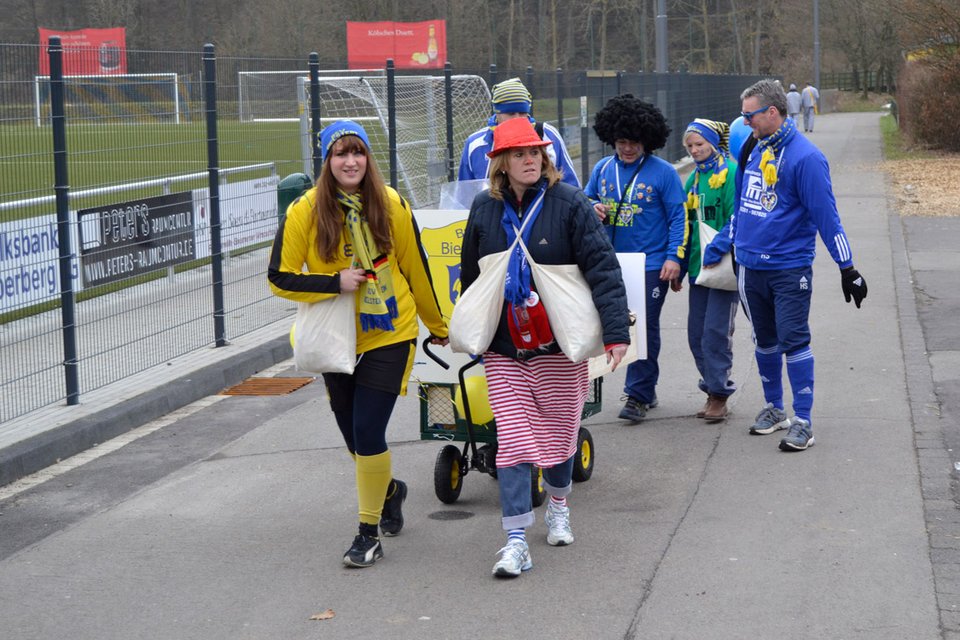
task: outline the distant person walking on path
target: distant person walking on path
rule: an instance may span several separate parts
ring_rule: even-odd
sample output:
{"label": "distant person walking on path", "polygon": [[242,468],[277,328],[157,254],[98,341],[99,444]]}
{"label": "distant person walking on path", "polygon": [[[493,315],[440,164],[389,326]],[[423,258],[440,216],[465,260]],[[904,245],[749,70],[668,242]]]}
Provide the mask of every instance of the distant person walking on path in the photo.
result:
{"label": "distant person walking on path", "polygon": [[[494,338],[483,358],[491,404],[497,427],[497,471],[503,526],[508,538],[492,571],[496,577],[514,577],[533,567],[524,531],[534,523],[531,489],[532,474],[541,467],[544,488],[550,499],[544,515],[549,546],[565,546],[574,542],[567,499],[572,489],[572,474],[582,413],[588,390],[588,361],[572,362],[559,348],[520,246],[510,257],[499,323]],[[628,309],[619,263],[586,197],[581,190],[562,183],[543,147],[550,143],[541,140],[527,119],[514,119],[496,127],[491,155],[491,188],[476,195],[467,220],[462,246],[461,276],[464,293],[480,278],[480,259],[507,250],[519,234],[534,261],[543,265],[576,265],[591,289],[592,299],[599,313],[608,361],[615,367],[624,356],[629,342]]]}
{"label": "distant person walking on path", "polygon": [[[812,265],[815,255],[817,232],[840,269],[841,287],[847,303],[852,299],[858,308],[867,294],[867,283],[854,267],[851,249],[839,217],[826,158],[806,137],[797,135],[796,122],[786,117],[786,95],[774,80],[761,80],[742,92],[742,115],[753,131],[753,137],[744,144],[736,177],[737,205],[728,234],[720,233],[706,250],[703,264],[716,264],[728,249],[732,237],[739,269],[740,296],[753,327],[756,360],[766,403],[748,432],[760,436],[789,428],[779,447],[785,451],[805,450],[814,443],[811,418],[814,394],[814,359],[808,322],[812,292]],[[788,418],[784,410],[782,376],[784,358],[792,392],[794,417]]]}
{"label": "distant person walking on path", "polygon": [[680,178],[673,166],[652,153],[664,146],[671,131],[658,107],[626,94],[611,99],[596,115],[594,129],[601,141],[615,148],[615,154],[601,159],[593,169],[585,191],[617,252],[645,253],[646,333],[647,359],[633,362],[628,366],[624,391],[626,399],[618,418],[634,423],[641,421],[649,409],[657,406],[656,386],[659,378],[660,316],[669,286],[679,280],[686,247],[686,198]]}
{"label": "distant person walking on path", "polygon": [[726,123],[697,118],[687,126],[683,136],[683,144],[697,165],[686,181],[688,223],[690,230],[688,244],[689,265],[688,276],[690,285],[687,330],[688,343],[700,376],[698,387],[708,396],[705,405],[696,415],[710,422],[722,421],[728,416],[727,400],[737,387],[730,377],[733,362],[732,341],[738,302],[738,292],[697,285],[701,267],[699,220],[718,230],[725,226],[733,214],[737,165],[728,155],[728,139],[730,128]]}
{"label": "distant person walking on path", "polygon": [[552,145],[546,147],[546,152],[555,168],[561,173],[562,181],[579,188],[580,182],[560,132],[553,126],[547,123],[535,123],[532,115],[532,96],[519,78],[511,78],[493,86],[492,93],[493,114],[488,121],[486,126],[470,135],[465,142],[459,166],[458,180],[480,180],[488,178],[490,159],[487,155],[493,147],[493,137],[496,126],[513,118],[522,117],[535,124],[540,137]]}
{"label": "distant person walking on path", "polygon": [[813,132],[814,128],[814,116],[818,111],[818,107],[820,96],[818,90],[808,81],[802,92],[803,123],[805,132]]}
{"label": "distant person walking on path", "polygon": [[797,90],[797,86],[794,84],[790,84],[789,91],[786,95],[787,103],[787,110],[788,116],[794,118],[798,123],[802,105],[802,99],[800,94]]}
{"label": "distant person walking on path", "polygon": [[322,168],[316,184],[290,206],[278,230],[270,258],[268,277],[271,289],[278,296],[299,302],[319,302],[341,294],[357,297],[357,360],[353,374],[323,373],[332,411],[355,464],[359,512],[359,531],[342,560],[346,566],[367,568],[384,556],[377,525],[387,537],[399,533],[404,523],[401,508],[408,491],[405,483],[392,478],[391,452],[387,448],[385,431],[398,395],[404,394],[419,331],[418,314],[429,330],[434,344],[446,344],[447,328],[439,307],[419,240],[419,232],[409,206],[392,188],[385,186],[374,161],[365,129],[354,121],[342,120],[328,125],[321,133]]}

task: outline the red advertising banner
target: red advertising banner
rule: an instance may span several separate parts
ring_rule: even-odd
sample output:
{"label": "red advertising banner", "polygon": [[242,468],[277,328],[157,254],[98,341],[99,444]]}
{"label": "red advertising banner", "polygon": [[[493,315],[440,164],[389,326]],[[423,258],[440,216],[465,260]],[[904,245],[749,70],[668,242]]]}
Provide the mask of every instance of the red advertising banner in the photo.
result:
{"label": "red advertising banner", "polygon": [[50,36],[60,36],[64,51],[63,56],[63,75],[104,75],[125,74],[127,71],[125,33],[125,27],[107,29],[87,29],[72,31],[63,31],[39,28],[40,40],[39,75],[46,75],[50,74],[48,50]]}
{"label": "red advertising banner", "polygon": [[445,19],[411,23],[393,22],[347,22],[348,69],[383,68],[387,59],[392,58],[397,69],[436,69],[443,68],[446,61],[446,40]]}

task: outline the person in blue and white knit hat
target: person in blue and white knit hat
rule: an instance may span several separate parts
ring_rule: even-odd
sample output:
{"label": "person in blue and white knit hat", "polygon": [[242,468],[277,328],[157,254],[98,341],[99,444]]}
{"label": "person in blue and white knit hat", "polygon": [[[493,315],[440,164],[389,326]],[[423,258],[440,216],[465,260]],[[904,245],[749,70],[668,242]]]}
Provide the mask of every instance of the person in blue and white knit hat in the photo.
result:
{"label": "person in blue and white knit hat", "polygon": [[[854,301],[858,309],[867,295],[867,283],[854,267],[852,252],[837,209],[827,159],[806,137],[798,134],[796,121],[788,116],[786,95],[780,85],[770,79],[759,81],[742,92],[742,117],[754,132],[741,151],[736,178],[736,198],[733,217],[704,251],[703,266],[717,264],[732,245],[738,265],[738,283],[741,300],[753,326],[756,360],[766,402],[748,433],[764,436],[785,428],[789,430],[778,446],[785,451],[802,451],[814,444],[811,415],[814,395],[814,362],[808,321],[813,289],[813,263],[818,232],[840,272],[841,286],[846,302]],[[784,411],[782,373],[784,359],[793,397],[793,418]]]}
{"label": "person in blue and white knit hat", "polygon": [[688,343],[700,376],[698,386],[707,396],[706,404],[695,416],[710,422],[723,421],[728,415],[727,400],[737,388],[730,378],[733,361],[732,344],[738,300],[737,292],[703,286],[700,282],[701,268],[699,219],[712,229],[721,229],[733,214],[735,198],[734,177],[738,165],[729,155],[729,126],[725,123],[699,118],[689,123],[683,135],[683,144],[696,164],[685,184],[689,230],[687,242],[689,263],[688,276],[690,285],[687,324]]}
{"label": "person in blue and white knit hat", "polygon": [[[494,113],[483,128],[470,135],[464,144],[458,172],[458,181],[488,179],[490,159],[487,155],[493,147],[493,131],[497,125],[515,117],[527,117],[531,123],[536,124],[532,116],[532,96],[520,79],[515,77],[494,85],[492,91],[492,101]],[[555,167],[561,172],[561,180],[575,187],[581,186],[570,157],[560,133],[553,125],[542,123],[541,139],[553,143],[546,147],[546,153]],[[541,125],[537,125],[538,133]]]}

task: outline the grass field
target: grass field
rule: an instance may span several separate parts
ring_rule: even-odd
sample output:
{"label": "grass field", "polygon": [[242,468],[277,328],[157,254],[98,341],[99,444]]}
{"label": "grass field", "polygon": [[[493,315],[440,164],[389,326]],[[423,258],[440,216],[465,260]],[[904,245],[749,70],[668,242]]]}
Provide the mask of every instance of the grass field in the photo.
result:
{"label": "grass field", "polygon": [[[202,121],[179,124],[89,124],[67,125],[68,176],[71,192],[103,186],[206,171],[208,164],[206,127]],[[51,126],[35,127],[31,121],[0,126],[0,186],[0,203],[54,195],[53,134]],[[279,177],[303,170],[298,122],[242,123],[232,120],[218,122],[219,162],[222,169],[266,162],[276,162]],[[17,207],[0,212],[0,222],[54,212],[52,205]],[[207,185],[204,178],[197,181],[172,185],[173,192]],[[123,195],[115,193],[104,197],[113,202],[125,200]],[[94,206],[104,203],[91,200],[70,205]],[[135,197],[147,196],[140,190]],[[152,192],[162,193],[162,186]]]}

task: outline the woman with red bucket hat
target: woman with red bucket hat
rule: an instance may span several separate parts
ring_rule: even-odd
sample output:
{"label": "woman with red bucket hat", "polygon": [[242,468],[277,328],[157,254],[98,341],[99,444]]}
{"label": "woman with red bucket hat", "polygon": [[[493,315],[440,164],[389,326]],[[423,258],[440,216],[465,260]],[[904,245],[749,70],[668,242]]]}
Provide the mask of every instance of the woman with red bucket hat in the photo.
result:
{"label": "woman with red bucket hat", "polygon": [[[491,405],[497,426],[497,469],[503,526],[508,538],[493,569],[494,576],[513,577],[533,567],[524,530],[534,524],[530,481],[534,465],[543,469],[544,488],[550,496],[544,519],[548,529],[547,541],[550,546],[566,546],[573,542],[566,496],[570,495],[579,424],[588,389],[588,362],[572,362],[561,350],[555,339],[522,250],[518,244],[510,257],[499,324],[491,344],[483,355]],[[589,286],[601,321],[607,358],[615,367],[624,356],[629,340],[629,322],[626,295],[617,258],[588,200],[580,190],[561,182],[557,171],[542,147],[550,143],[542,140],[527,119],[512,119],[501,124],[494,130],[489,190],[478,194],[472,204],[464,234],[461,258],[461,290],[465,293],[480,275],[479,259],[509,249],[518,233],[534,261],[540,264],[577,264]]]}

